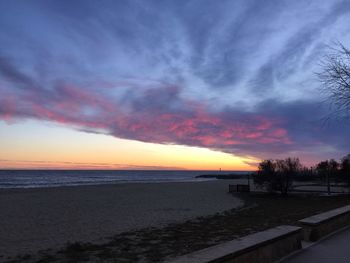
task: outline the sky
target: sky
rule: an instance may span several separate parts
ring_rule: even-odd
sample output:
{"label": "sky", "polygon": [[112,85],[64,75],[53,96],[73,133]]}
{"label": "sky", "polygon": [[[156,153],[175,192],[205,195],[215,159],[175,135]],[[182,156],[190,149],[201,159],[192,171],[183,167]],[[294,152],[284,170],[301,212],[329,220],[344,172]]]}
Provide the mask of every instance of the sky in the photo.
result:
{"label": "sky", "polygon": [[350,2],[338,0],[312,1],[266,0],[218,1],[200,0],[116,1],[0,0],[0,168],[13,168],[200,169],[254,170],[261,159],[299,157],[306,166],[327,158],[339,159],[350,152],[350,123],[329,118],[332,108],[326,94],[322,93],[316,73],[321,70],[320,62],[337,40],[350,48]]}

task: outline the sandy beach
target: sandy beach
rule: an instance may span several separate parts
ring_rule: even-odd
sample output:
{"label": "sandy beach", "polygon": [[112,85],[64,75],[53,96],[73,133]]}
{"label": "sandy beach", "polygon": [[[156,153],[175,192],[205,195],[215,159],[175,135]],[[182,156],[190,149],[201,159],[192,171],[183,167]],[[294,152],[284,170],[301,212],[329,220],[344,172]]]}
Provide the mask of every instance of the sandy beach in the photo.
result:
{"label": "sandy beach", "polygon": [[68,242],[102,242],[110,236],[126,231],[155,226],[159,227],[170,223],[181,222],[195,217],[208,215],[227,210],[243,205],[241,200],[227,193],[229,180],[219,181],[172,183],[126,184],[46,188],[20,189],[0,189],[0,254],[2,259],[19,254],[31,253],[44,249],[56,249],[64,245]]}

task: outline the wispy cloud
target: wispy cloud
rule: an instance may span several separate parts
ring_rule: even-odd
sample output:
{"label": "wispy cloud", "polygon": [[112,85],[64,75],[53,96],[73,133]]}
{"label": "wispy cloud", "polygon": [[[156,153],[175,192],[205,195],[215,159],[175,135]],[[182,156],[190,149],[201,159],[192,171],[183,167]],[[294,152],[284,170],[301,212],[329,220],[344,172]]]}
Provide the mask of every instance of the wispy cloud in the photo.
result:
{"label": "wispy cloud", "polygon": [[28,118],[48,120],[67,124],[77,129],[110,134],[118,137],[150,142],[199,146],[237,154],[264,157],[298,154],[314,159],[343,154],[349,147],[347,136],[350,130],[349,126],[322,126],[321,120],[328,110],[317,90],[318,84],[313,75],[327,44],[336,39],[350,45],[350,35],[348,31],[350,4],[346,1],[309,1],[305,2],[277,1],[222,1],[218,3],[210,1],[130,1],[126,2],[106,1],[70,1],[0,2],[0,14],[0,118],[7,121]]}

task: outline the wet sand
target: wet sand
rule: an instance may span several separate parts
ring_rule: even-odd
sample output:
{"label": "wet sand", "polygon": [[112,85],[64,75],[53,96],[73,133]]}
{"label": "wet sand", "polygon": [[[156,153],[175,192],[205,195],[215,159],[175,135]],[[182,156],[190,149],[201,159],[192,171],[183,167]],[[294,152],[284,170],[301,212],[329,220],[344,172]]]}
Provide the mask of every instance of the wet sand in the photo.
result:
{"label": "wet sand", "polygon": [[227,193],[229,180],[201,182],[133,184],[125,184],[90,186],[59,187],[54,188],[18,189],[0,189],[0,254],[2,259],[19,254],[31,253],[44,249],[57,249],[69,242],[103,242],[106,238],[122,232],[148,227],[157,227],[171,223],[180,222],[200,216],[208,215],[227,210],[243,205],[241,200]]}

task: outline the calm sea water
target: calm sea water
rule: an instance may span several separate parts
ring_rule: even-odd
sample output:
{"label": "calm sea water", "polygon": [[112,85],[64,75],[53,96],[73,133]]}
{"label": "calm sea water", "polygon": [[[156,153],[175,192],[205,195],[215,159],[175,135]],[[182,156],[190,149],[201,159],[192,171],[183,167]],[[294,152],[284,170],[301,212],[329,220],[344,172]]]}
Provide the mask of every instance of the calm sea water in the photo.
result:
{"label": "calm sea water", "polygon": [[[205,174],[218,174],[218,172],[208,171],[160,171],[138,170],[113,170],[115,171],[105,170],[55,170],[0,170],[0,188],[23,188],[46,187],[66,186],[89,185],[124,183],[146,183],[155,182],[159,183],[164,182],[183,182],[202,181],[215,180],[217,179],[198,178],[194,178],[198,175]],[[231,173],[241,174],[246,172],[220,172],[220,174]]]}

